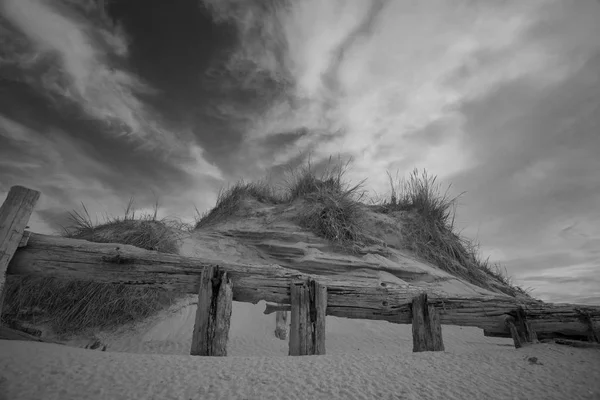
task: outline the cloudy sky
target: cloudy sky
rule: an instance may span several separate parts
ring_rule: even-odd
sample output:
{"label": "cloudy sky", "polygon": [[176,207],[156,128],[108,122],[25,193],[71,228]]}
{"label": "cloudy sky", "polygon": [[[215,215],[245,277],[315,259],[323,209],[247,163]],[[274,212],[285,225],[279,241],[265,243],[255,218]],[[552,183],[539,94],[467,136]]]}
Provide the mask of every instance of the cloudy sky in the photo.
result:
{"label": "cloudy sky", "polygon": [[503,264],[519,285],[533,288],[533,295],[544,300],[600,304],[600,35],[600,3],[596,0],[415,1],[409,0],[181,0],[170,2],[159,0],[0,0],[0,199],[17,183],[44,193],[29,226],[38,233],[54,233],[65,220],[65,213],[84,202],[93,214],[120,214],[131,195],[143,210],[159,199],[161,215],[192,219],[195,205],[201,212],[213,206],[219,188],[241,178],[250,180],[277,173],[286,165],[301,164],[309,153],[316,164],[332,155],[353,158],[350,180],[367,179],[367,188],[382,194],[387,190],[386,170],[405,176],[414,168],[424,168],[457,193],[466,191],[456,215],[463,234],[480,242],[483,255]]}

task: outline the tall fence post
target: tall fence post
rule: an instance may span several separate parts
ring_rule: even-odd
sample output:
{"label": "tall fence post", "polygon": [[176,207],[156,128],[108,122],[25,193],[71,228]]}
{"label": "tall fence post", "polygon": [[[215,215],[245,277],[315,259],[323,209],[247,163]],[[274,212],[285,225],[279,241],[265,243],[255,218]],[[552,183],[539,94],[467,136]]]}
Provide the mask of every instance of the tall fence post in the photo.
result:
{"label": "tall fence post", "polygon": [[412,306],[412,322],[413,344],[413,352],[432,351],[444,351],[444,347],[440,320],[437,311],[433,305],[428,305],[427,296],[424,292],[413,299]]}
{"label": "tall fence post", "polygon": [[20,186],[12,186],[5,200],[0,208],[0,314],[1,316],[4,297],[4,291],[6,279],[6,272],[8,265],[21,242],[30,217],[40,196],[40,192]]}
{"label": "tall fence post", "polygon": [[226,272],[216,267],[210,266],[204,268],[201,274],[197,308],[191,348],[191,355],[208,356],[227,356],[227,345],[229,334],[233,294],[231,280]]}
{"label": "tall fence post", "polygon": [[327,288],[313,279],[291,282],[291,320],[289,346],[289,356],[315,355],[325,355],[325,327],[327,300]]}

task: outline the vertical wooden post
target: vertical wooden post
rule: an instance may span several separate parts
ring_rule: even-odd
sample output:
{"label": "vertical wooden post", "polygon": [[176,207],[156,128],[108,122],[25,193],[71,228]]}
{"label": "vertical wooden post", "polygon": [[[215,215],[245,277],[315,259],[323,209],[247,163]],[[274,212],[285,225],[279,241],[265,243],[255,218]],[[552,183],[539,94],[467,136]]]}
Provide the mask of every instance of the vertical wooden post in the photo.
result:
{"label": "vertical wooden post", "polygon": [[508,329],[509,329],[515,348],[520,348],[522,347],[522,343],[520,335],[516,327],[515,322],[515,318],[507,315],[505,318],[505,324]]}
{"label": "vertical wooden post", "polygon": [[210,356],[226,356],[232,309],[232,302],[233,296],[232,283],[226,272],[216,267],[205,267],[201,274],[197,309],[192,341],[191,351],[191,355]]}
{"label": "vertical wooden post", "polygon": [[276,323],[275,336],[280,339],[283,340],[287,339],[287,333],[288,325],[287,327],[288,316],[288,312],[286,311],[277,311],[276,314]]}
{"label": "vertical wooden post", "polygon": [[515,348],[520,348],[529,343],[535,343],[538,341],[536,332],[527,320],[526,314],[522,307],[518,307],[515,313],[516,316],[510,315],[506,315],[504,319],[505,326],[507,327],[513,340]]}
{"label": "vertical wooden post", "polygon": [[1,315],[4,296],[4,290],[6,279],[6,272],[8,265],[21,242],[30,217],[40,196],[40,192],[20,186],[12,186],[5,200],[0,208],[0,313]]}
{"label": "vertical wooden post", "polygon": [[432,351],[444,351],[444,347],[441,326],[439,316],[434,306],[428,305],[426,293],[423,293],[413,299],[412,306],[412,321],[413,343],[413,352]]}
{"label": "vertical wooden post", "polygon": [[291,283],[291,325],[290,329],[289,356],[314,355],[325,355],[325,325],[327,301],[327,287],[312,279],[306,281],[297,281]]}

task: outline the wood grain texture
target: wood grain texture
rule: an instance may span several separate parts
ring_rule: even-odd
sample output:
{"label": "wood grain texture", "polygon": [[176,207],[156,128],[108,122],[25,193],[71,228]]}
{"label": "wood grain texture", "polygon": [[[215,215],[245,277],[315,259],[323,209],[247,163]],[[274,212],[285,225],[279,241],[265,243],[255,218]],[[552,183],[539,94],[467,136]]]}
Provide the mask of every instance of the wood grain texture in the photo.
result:
{"label": "wood grain texture", "polygon": [[423,292],[427,292],[429,305],[434,306],[438,313],[441,324],[479,327],[490,332],[508,332],[502,318],[522,306],[530,324],[539,336],[560,334],[568,336],[575,335],[588,336],[591,326],[596,332],[600,325],[600,307],[568,304],[555,304],[522,300],[502,295],[479,296],[457,295],[415,287],[389,284],[383,286],[373,280],[346,279],[342,277],[320,276],[305,274],[276,265],[248,265],[159,253],[121,244],[94,243],[86,241],[32,233],[27,246],[18,249],[8,267],[7,274],[47,276],[137,285],[155,286],[184,293],[198,294],[199,284],[198,278],[205,267],[218,266],[227,272],[233,284],[233,300],[254,303],[263,300],[274,303],[290,304],[290,281],[312,278],[327,287],[327,315],[350,318],[381,320],[397,323],[410,324],[412,299]]}
{"label": "wood grain texture", "polygon": [[289,351],[289,355],[293,356],[312,355],[325,355],[325,325],[327,292],[327,288],[312,278],[306,280],[291,282],[291,317]]}
{"label": "wood grain texture", "polygon": [[444,351],[444,347],[443,342],[441,326],[437,312],[433,306],[428,305],[427,295],[424,293],[414,298],[412,305],[412,323],[413,345],[413,352],[434,351]]}
{"label": "wood grain texture", "polygon": [[4,295],[4,288],[6,280],[6,274],[7,268],[14,255],[15,252],[22,242],[23,236],[28,223],[29,219],[40,196],[40,192],[20,186],[12,186],[5,200],[0,208],[0,312],[1,314]]}
{"label": "wood grain texture", "polygon": [[275,321],[276,319],[275,337],[276,337],[282,340],[287,340],[288,322],[288,311],[277,311]]}
{"label": "wood grain texture", "polygon": [[192,340],[191,355],[206,356],[227,356],[227,347],[232,309],[232,299],[233,295],[231,281],[228,277],[226,271],[221,270],[217,267],[207,267],[201,272],[198,298],[198,302]]}

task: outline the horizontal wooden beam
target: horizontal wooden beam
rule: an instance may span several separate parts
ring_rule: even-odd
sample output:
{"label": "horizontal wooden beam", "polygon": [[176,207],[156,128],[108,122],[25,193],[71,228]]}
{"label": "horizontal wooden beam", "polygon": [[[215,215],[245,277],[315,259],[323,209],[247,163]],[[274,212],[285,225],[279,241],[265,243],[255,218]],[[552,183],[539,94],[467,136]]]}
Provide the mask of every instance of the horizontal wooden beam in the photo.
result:
{"label": "horizontal wooden beam", "polygon": [[513,313],[519,306],[523,307],[529,322],[538,333],[553,332],[565,335],[576,334],[587,335],[591,326],[598,330],[600,319],[600,307],[565,304],[550,304],[537,301],[519,300],[506,295],[488,296],[457,296],[435,290],[412,286],[405,287],[387,283],[383,286],[377,281],[346,277],[316,276],[302,273],[276,265],[248,265],[159,253],[127,245],[98,243],[32,233],[26,246],[18,249],[8,267],[8,275],[31,275],[158,287],[183,293],[198,294],[199,278],[203,268],[210,266],[218,266],[227,271],[233,282],[233,300],[254,303],[263,300],[274,303],[290,304],[290,281],[312,277],[327,287],[327,315],[360,319],[385,320],[396,323],[411,324],[411,300],[420,293],[427,293],[429,304],[437,308],[442,325],[474,326],[491,331],[505,331],[504,316]]}

